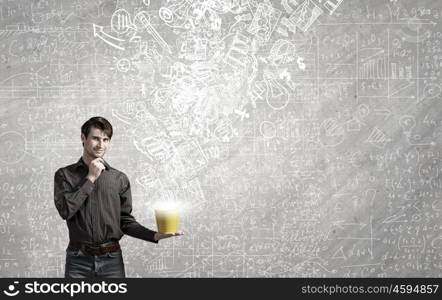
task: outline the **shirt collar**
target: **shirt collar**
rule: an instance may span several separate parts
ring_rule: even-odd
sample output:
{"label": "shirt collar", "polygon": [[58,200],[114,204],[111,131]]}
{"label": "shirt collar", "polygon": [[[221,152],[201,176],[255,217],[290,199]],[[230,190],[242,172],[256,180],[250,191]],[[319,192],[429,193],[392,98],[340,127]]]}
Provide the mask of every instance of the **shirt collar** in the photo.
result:
{"label": "shirt collar", "polygon": [[[88,169],[88,166],[87,165],[83,160],[81,156],[80,158],[75,165],[76,169],[78,167],[85,167],[83,168]],[[105,167],[106,170],[109,170],[111,168],[109,164],[103,159],[104,163],[103,163]]]}

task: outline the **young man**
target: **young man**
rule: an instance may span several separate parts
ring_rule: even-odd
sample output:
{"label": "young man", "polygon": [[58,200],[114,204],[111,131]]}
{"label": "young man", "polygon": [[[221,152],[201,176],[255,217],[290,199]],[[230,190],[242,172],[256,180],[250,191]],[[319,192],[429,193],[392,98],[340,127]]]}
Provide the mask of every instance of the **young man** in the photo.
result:
{"label": "young man", "polygon": [[94,277],[125,277],[124,265],[119,241],[124,234],[147,241],[155,243],[162,239],[184,234],[180,232],[169,234],[164,234],[153,231],[139,224],[131,214],[132,210],[132,199],[129,179],[125,174],[111,167],[103,158],[112,137],[113,131],[111,124],[105,119],[101,117],[93,117],[81,126],[81,138],[83,145],[83,155],[76,163],[57,170],[54,179],[54,195],[55,205],[61,217],[66,220],[69,231],[70,242],[66,250],[66,256],[65,277],[89,278]]}

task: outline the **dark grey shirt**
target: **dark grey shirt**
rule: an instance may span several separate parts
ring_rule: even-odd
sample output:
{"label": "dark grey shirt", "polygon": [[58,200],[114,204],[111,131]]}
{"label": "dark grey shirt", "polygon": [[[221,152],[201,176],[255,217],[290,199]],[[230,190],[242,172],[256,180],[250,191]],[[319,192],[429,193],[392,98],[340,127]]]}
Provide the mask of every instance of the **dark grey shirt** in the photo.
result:
{"label": "dark grey shirt", "polygon": [[120,240],[124,234],[147,241],[157,243],[154,239],[155,232],[139,224],[131,214],[132,210],[132,201],[130,183],[125,174],[111,167],[108,163],[104,161],[105,169],[94,183],[86,178],[89,169],[81,157],[78,162],[57,170],[54,177],[54,195],[55,205],[61,217],[66,220],[69,231],[70,241],[99,244],[114,240]]}

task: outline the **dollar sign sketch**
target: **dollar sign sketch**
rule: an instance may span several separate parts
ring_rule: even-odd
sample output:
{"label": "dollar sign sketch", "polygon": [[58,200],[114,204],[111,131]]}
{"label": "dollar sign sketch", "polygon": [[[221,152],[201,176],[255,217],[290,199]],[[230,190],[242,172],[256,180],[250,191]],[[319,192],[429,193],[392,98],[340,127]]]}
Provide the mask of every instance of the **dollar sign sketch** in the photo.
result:
{"label": "dollar sign sketch", "polygon": [[298,68],[304,71],[306,67],[305,63],[304,62],[304,58],[302,57],[298,57],[297,60]]}

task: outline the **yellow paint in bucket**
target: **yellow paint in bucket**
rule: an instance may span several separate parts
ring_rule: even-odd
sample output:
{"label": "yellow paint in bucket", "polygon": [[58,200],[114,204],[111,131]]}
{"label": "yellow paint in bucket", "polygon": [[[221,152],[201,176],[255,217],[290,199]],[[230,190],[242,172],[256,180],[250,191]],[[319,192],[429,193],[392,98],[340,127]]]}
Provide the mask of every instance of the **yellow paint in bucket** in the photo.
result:
{"label": "yellow paint in bucket", "polygon": [[155,209],[155,214],[158,232],[163,233],[173,233],[178,232],[178,227],[179,213],[178,209]]}

